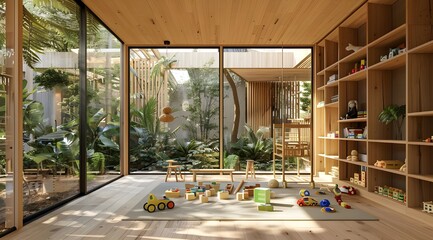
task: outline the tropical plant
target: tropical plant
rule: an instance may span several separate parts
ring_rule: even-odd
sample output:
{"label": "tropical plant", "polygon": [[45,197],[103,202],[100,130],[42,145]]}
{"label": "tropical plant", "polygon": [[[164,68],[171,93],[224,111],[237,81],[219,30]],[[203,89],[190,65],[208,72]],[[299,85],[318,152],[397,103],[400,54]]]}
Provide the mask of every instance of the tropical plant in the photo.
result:
{"label": "tropical plant", "polygon": [[302,82],[302,86],[303,90],[301,93],[302,96],[300,98],[301,105],[301,109],[306,112],[309,113],[311,112],[311,82]]}
{"label": "tropical plant", "polygon": [[387,125],[390,123],[394,122],[397,129],[397,139],[402,139],[402,128],[405,116],[406,116],[406,105],[402,105],[398,106],[398,105],[393,104],[384,108],[382,112],[379,114],[378,119],[381,122]]}
{"label": "tropical plant", "polygon": [[246,132],[236,143],[231,145],[230,152],[234,154],[238,154],[241,160],[244,164],[248,160],[255,160],[256,164],[259,168],[263,168],[268,165],[271,159],[273,148],[273,144],[271,139],[265,138],[263,137],[263,133],[260,131],[254,132],[248,125],[244,125]]}
{"label": "tropical plant", "polygon": [[47,89],[51,90],[55,87],[59,87],[68,86],[69,84],[69,78],[67,73],[50,68],[46,70],[41,74],[34,77],[34,82],[43,87]]}

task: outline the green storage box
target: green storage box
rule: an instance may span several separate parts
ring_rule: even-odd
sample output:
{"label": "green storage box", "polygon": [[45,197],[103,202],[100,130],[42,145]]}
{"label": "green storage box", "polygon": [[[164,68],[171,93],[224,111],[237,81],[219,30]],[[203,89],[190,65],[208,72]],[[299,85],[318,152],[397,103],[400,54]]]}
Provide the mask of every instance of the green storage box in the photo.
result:
{"label": "green storage box", "polygon": [[255,188],[254,191],[254,202],[258,203],[262,203],[266,204],[270,203],[270,189],[268,188]]}

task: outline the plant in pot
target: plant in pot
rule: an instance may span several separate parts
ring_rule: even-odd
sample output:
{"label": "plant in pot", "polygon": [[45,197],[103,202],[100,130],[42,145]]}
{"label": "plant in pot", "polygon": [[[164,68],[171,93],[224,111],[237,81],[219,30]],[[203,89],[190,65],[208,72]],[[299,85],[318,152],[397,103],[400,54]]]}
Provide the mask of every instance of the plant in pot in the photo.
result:
{"label": "plant in pot", "polygon": [[380,113],[378,117],[379,121],[387,125],[390,123],[394,123],[396,127],[397,131],[397,139],[401,140],[402,138],[402,128],[405,116],[406,116],[406,105],[397,105],[393,104],[384,108],[382,112]]}

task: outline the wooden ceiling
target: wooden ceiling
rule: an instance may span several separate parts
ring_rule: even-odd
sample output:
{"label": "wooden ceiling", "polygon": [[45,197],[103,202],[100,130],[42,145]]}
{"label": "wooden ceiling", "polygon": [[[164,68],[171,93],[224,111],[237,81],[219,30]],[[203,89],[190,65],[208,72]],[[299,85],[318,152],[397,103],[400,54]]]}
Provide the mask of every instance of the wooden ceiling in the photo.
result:
{"label": "wooden ceiling", "polygon": [[283,75],[283,81],[311,81],[312,79],[311,72],[311,68],[286,68],[282,69],[272,68],[231,68],[230,70],[235,73],[243,79],[248,82],[280,82]]}
{"label": "wooden ceiling", "polygon": [[81,0],[126,44],[132,46],[162,46],[164,40],[170,40],[172,46],[272,46],[309,46],[319,41],[366,0],[120,0]]}

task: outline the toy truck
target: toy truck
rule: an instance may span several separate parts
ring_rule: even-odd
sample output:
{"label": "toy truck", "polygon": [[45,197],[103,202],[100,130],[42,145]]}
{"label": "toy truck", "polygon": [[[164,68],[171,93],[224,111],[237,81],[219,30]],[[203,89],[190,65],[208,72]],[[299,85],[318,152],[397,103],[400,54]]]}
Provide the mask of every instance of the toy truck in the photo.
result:
{"label": "toy truck", "polygon": [[175,204],[174,202],[164,196],[164,198],[162,199],[157,199],[155,195],[153,194],[149,194],[148,199],[148,201],[143,205],[143,209],[149,212],[149,213],[153,213],[156,209],[157,207],[159,210],[163,210],[167,207],[169,209],[170,209],[174,208]]}

